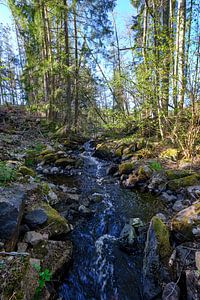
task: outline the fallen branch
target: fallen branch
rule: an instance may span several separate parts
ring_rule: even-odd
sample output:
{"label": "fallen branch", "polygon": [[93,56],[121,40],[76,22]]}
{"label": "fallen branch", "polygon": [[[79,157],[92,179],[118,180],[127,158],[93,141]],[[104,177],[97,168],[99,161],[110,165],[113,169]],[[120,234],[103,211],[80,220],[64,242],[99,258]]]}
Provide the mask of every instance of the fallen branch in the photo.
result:
{"label": "fallen branch", "polygon": [[0,252],[0,256],[28,256],[31,254],[27,252],[8,252],[2,251],[4,252]]}

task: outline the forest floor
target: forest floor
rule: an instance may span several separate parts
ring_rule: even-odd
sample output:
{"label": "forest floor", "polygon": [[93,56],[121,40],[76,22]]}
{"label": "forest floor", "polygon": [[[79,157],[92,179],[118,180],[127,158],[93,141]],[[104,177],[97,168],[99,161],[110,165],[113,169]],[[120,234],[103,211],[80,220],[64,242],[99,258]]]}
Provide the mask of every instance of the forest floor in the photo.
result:
{"label": "forest floor", "polygon": [[[63,177],[71,177],[80,173],[82,169],[82,159],[78,154],[83,150],[82,146],[85,140],[76,135],[70,138],[64,134],[54,137],[43,119],[30,116],[23,108],[7,107],[0,110],[0,228],[0,291],[1,299],[36,299],[48,299],[56,293],[53,284],[44,289],[44,284],[54,278],[59,279],[58,274],[62,274],[63,266],[69,265],[72,255],[72,244],[66,237],[79,220],[81,211],[81,217],[88,214],[87,204],[83,205],[78,188],[65,185],[62,181],[55,183],[52,178]],[[119,184],[128,189],[151,193],[159,197],[163,202],[167,210],[167,214],[160,214],[152,219],[147,233],[144,272],[144,283],[146,287],[146,299],[151,299],[153,291],[165,286],[163,300],[170,295],[180,294],[180,289],[185,283],[184,296],[199,300],[200,290],[200,276],[198,272],[200,267],[200,156],[197,152],[195,159],[185,160],[180,154],[179,150],[152,140],[148,140],[134,136],[130,136],[122,139],[104,139],[92,142],[95,146],[94,156],[111,162],[106,174],[118,179]],[[151,272],[155,266],[160,277],[155,280],[155,274]],[[154,247],[155,253],[150,252]]]}

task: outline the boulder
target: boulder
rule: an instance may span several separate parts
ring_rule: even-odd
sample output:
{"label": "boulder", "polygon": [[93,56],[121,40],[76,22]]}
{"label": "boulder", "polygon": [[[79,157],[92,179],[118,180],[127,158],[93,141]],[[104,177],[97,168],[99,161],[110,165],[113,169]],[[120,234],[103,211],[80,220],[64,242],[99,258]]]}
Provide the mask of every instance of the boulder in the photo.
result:
{"label": "boulder", "polygon": [[26,176],[26,175],[34,177],[35,175],[35,173],[32,169],[25,166],[21,166],[19,169],[19,171],[22,175]]}
{"label": "boulder", "polygon": [[61,241],[43,240],[33,247],[32,251],[31,252],[31,257],[38,259],[41,261],[41,267],[43,270],[47,268],[54,277],[55,274],[60,275],[59,272],[63,271],[63,267],[69,263],[72,257],[72,243],[69,241]]}
{"label": "boulder", "polygon": [[20,223],[21,223],[23,213],[24,209],[24,205],[25,195],[24,191],[17,188],[4,188],[6,189],[1,189],[0,204],[0,241],[1,239],[5,243],[5,247],[7,251],[11,251],[14,249],[18,239]]}
{"label": "boulder", "polygon": [[24,242],[32,245],[32,246],[36,245],[40,242],[46,239],[46,240],[48,239],[48,235],[43,235],[38,232],[32,231],[30,231],[26,233],[24,237]]}
{"label": "boulder", "polygon": [[200,296],[200,275],[199,271],[193,270],[186,270],[186,277],[187,295],[187,300],[198,300]]}
{"label": "boulder", "polygon": [[191,171],[185,170],[173,170],[169,169],[171,170],[166,170],[165,173],[168,180],[180,179],[181,178],[192,175],[193,173]]}
{"label": "boulder", "polygon": [[28,225],[30,229],[35,229],[42,225],[46,222],[48,218],[47,215],[43,209],[40,208],[33,210],[24,215],[24,222]]}
{"label": "boulder", "polygon": [[47,203],[40,201],[42,202],[39,202],[32,207],[28,208],[29,212],[36,209],[42,209],[47,216],[47,221],[41,226],[43,234],[48,234],[50,238],[57,236],[59,236],[67,233],[71,230],[71,226],[65,218],[63,217],[54,209]]}
{"label": "boulder", "polygon": [[191,186],[187,188],[187,192],[188,196],[194,200],[195,200],[199,198],[200,198],[200,185],[196,186]]}
{"label": "boulder", "polygon": [[150,179],[149,181],[148,188],[151,192],[153,192],[160,193],[165,191],[166,187],[167,180],[166,177],[165,173],[161,171],[162,172],[158,172],[154,174],[153,175]]}
{"label": "boulder", "polygon": [[135,187],[138,182],[138,177],[134,174],[130,174],[128,178],[124,181],[124,185],[126,188],[130,188],[130,189]]}
{"label": "boulder", "polygon": [[169,189],[175,191],[183,187],[185,187],[197,185],[200,183],[200,176],[196,174],[191,174],[193,175],[186,176],[178,179],[170,180],[167,185]]}
{"label": "boulder", "polygon": [[175,282],[172,282],[168,283],[165,287],[163,291],[162,298],[162,300],[179,300],[180,298],[180,289]]}
{"label": "boulder", "polygon": [[117,171],[118,173],[118,165],[114,164],[111,164],[106,171],[107,176],[108,175],[112,175],[116,173]]}
{"label": "boulder", "polygon": [[0,289],[0,299],[5,300],[12,299],[14,294],[15,299],[23,299],[30,300],[34,299],[35,290],[38,285],[38,279],[39,281],[38,273],[32,265],[31,265],[29,256],[24,256],[20,257],[16,256],[14,257],[5,257],[1,258],[1,264],[4,268],[0,268],[0,276],[1,280]]}
{"label": "boulder", "polygon": [[63,167],[70,166],[75,166],[76,164],[76,162],[77,160],[73,158],[67,157],[66,158],[62,158],[58,159],[55,161],[55,165],[59,167],[59,166]]}
{"label": "boulder", "polygon": [[174,204],[172,208],[175,212],[178,212],[184,209],[185,207],[184,203],[183,205],[183,200],[177,200]]}
{"label": "boulder", "polygon": [[154,216],[151,221],[149,226],[145,248],[145,253],[143,265],[143,281],[144,299],[147,300],[159,299],[159,296],[161,299],[162,287],[163,283],[170,283],[170,277],[166,267],[169,258],[171,253],[171,248],[169,240],[169,234],[168,230],[166,226],[158,217]]}
{"label": "boulder", "polygon": [[192,229],[199,225],[200,225],[200,203],[197,202],[187,208],[182,210],[174,216],[174,217],[171,222],[171,227],[174,232],[177,233],[182,236],[182,239],[189,239],[193,237]]}
{"label": "boulder", "polygon": [[110,145],[106,144],[98,144],[96,147],[95,151],[94,152],[94,156],[95,156],[101,159],[109,159],[113,156],[112,151],[112,149]]}
{"label": "boulder", "polygon": [[99,193],[94,193],[90,196],[89,200],[90,198],[91,202],[97,203],[102,201],[104,197],[104,195]]}
{"label": "boulder", "polygon": [[120,175],[124,174],[128,174],[127,175],[131,173],[133,171],[134,167],[134,163],[132,162],[126,162],[119,165],[119,173]]}

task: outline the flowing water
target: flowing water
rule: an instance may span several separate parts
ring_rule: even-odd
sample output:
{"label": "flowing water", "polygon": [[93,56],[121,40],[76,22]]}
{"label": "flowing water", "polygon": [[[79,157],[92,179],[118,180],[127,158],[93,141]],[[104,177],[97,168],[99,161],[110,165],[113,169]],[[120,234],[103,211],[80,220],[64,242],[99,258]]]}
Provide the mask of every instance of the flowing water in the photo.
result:
{"label": "flowing water", "polygon": [[128,254],[120,250],[118,239],[121,231],[126,222],[133,217],[140,217],[144,222],[148,222],[152,216],[158,212],[161,204],[153,196],[140,195],[134,192],[121,188],[116,180],[106,176],[106,170],[108,163],[100,160],[93,157],[90,143],[85,143],[85,151],[82,155],[84,162],[83,172],[79,180],[79,186],[83,198],[87,198],[96,192],[103,194],[103,200],[93,205],[95,212],[90,218],[86,218],[78,225],[74,229],[69,237],[72,241],[74,246],[73,263],[63,283],[59,289],[59,299],[66,300],[142,300],[141,268],[142,264],[143,254],[141,250],[137,250],[130,254]]}

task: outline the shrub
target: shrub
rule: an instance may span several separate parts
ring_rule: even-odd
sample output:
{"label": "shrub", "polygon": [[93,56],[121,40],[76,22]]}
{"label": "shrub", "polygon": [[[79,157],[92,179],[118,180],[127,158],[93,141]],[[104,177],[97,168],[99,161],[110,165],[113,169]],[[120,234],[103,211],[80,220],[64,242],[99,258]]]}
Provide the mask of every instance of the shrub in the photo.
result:
{"label": "shrub", "polygon": [[7,165],[6,164],[5,162],[1,161],[0,162],[0,185],[3,184],[4,184],[11,181],[15,179],[16,174],[15,170],[14,170]]}

